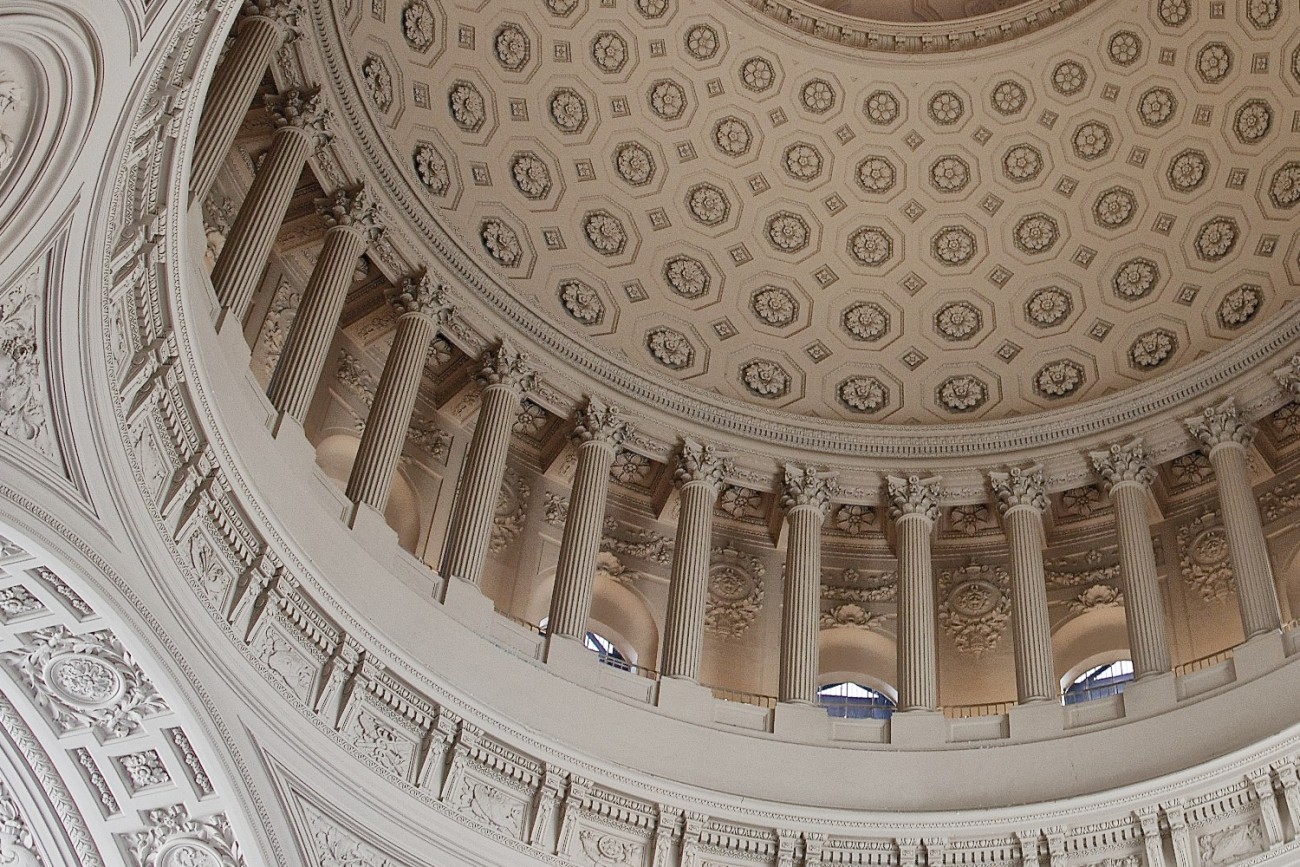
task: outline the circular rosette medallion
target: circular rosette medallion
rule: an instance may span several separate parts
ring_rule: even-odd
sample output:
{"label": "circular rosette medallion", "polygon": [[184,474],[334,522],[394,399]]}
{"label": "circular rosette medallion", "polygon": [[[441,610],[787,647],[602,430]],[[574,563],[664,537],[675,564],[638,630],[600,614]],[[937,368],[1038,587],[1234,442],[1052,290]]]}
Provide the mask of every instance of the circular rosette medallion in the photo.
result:
{"label": "circular rosette medallion", "polygon": [[125,692],[126,684],[120,673],[112,666],[88,654],[80,653],[67,653],[50,658],[44,669],[44,679],[52,691],[63,700],[75,706],[90,709],[106,707],[115,704]]}

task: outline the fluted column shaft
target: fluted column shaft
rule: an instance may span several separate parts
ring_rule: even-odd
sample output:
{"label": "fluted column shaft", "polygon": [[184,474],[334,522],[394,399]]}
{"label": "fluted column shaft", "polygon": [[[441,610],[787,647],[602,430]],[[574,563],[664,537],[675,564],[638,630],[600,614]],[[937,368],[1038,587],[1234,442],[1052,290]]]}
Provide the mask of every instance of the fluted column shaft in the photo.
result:
{"label": "fluted column shaft", "polygon": [[615,444],[607,441],[594,439],[579,444],[576,470],[568,513],[563,532],[550,611],[548,630],[550,634],[581,639],[585,634],[593,597],[597,555],[602,535],[610,471],[616,452]]}
{"label": "fluted column shaft", "polygon": [[717,495],[717,484],[705,478],[683,483],[680,490],[680,506],[670,582],[663,657],[661,669],[664,676],[698,680],[702,658],[705,610],[708,589],[714,506]]}
{"label": "fluted column shaft", "polygon": [[268,388],[268,397],[277,409],[300,422],[304,419],[317,387],[359,257],[368,243],[365,234],[353,226],[336,226],[326,230],[324,243],[306,287]]}
{"label": "fluted column shaft", "polygon": [[353,502],[366,504],[381,512],[386,508],[393,479],[409,427],[430,344],[436,330],[436,323],[430,316],[420,313],[405,313],[399,317],[395,337],[378,384],[347,485],[347,495]]}
{"label": "fluted column shaft", "polygon": [[1281,622],[1277,592],[1259,510],[1250,481],[1244,445],[1230,441],[1218,444],[1210,450],[1209,457],[1215,473],[1224,527],[1228,542],[1228,552],[1236,583],[1243,629],[1247,639],[1280,628]]}
{"label": "fluted column shaft", "polygon": [[1020,505],[1009,508],[1005,516],[1011,548],[1012,620],[1018,699],[1020,703],[1053,699],[1058,691],[1055,679],[1042,550],[1043,531],[1042,514],[1032,506]]}
{"label": "fluted column shaft", "polygon": [[1112,486],[1110,494],[1115,506],[1121,575],[1124,579],[1124,586],[1127,628],[1136,679],[1170,671],[1171,665],[1166,634],[1165,619],[1147,510],[1147,486],[1139,481],[1122,481]]}
{"label": "fluted column shaft", "polygon": [[788,541],[785,564],[780,665],[779,699],[784,702],[813,703],[816,698],[816,683],[819,661],[818,645],[821,566],[820,533],[824,514],[816,505],[799,505],[787,511]]}
{"label": "fluted column shaft", "polygon": [[779,701],[811,704],[816,700],[819,645],[821,565],[820,531],[829,507],[830,499],[839,489],[832,473],[818,472],[815,468],[785,465],[781,503],[787,528],[787,545],[784,579],[779,682]]}
{"label": "fluted column shaft", "polygon": [[275,51],[296,33],[283,19],[278,21],[262,15],[252,15],[241,20],[236,38],[214,75],[197,129],[190,188],[195,199],[201,201],[210,190],[225,160]]}
{"label": "fluted column shaft", "polygon": [[931,552],[932,519],[920,514],[908,514],[897,519],[898,555],[898,709],[902,711],[920,709],[932,710],[938,707],[938,686],[935,624],[936,614],[935,591]]}
{"label": "fluted column shaft", "polygon": [[[1200,415],[1185,420],[1188,430],[1207,453],[1214,470],[1231,566],[1234,574],[1244,635],[1248,639],[1280,628],[1281,617],[1276,587],[1258,506],[1254,500],[1245,451],[1255,432],[1254,426],[1240,416],[1234,399],[1230,397],[1217,405],[1206,407]],[[1284,371],[1274,373],[1285,387],[1289,387],[1290,376]]]}
{"label": "fluted column shaft", "polygon": [[269,149],[237,214],[212,273],[212,280],[219,302],[237,322],[242,322],[247,315],[276,237],[299,179],[313,145],[311,136],[300,127],[286,126],[276,131]]}
{"label": "fluted column shaft", "polygon": [[496,507],[505,470],[512,427],[520,407],[521,387],[512,380],[487,385],[483,391],[478,419],[465,460],[453,507],[444,562],[444,574],[462,579],[476,586],[480,585]]}

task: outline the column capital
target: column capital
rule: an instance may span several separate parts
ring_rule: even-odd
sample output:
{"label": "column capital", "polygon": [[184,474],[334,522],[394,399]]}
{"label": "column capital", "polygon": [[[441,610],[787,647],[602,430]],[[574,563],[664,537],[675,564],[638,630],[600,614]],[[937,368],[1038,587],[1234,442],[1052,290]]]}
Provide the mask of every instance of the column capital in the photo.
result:
{"label": "column capital", "polygon": [[345,228],[353,231],[369,244],[378,240],[385,231],[379,208],[363,184],[350,188],[341,188],[315,201],[316,210],[324,218],[331,228]]}
{"label": "column capital", "polygon": [[1091,452],[1089,456],[1094,467],[1108,491],[1125,482],[1135,482],[1149,488],[1155,477],[1154,470],[1145,454],[1145,450],[1140,437],[1127,442],[1112,444],[1108,450]]}
{"label": "column capital", "polygon": [[731,460],[720,455],[713,445],[699,443],[687,437],[681,446],[674,475],[674,480],[678,486],[699,482],[707,483],[711,487],[716,489],[720,484],[723,477],[731,471]]}
{"label": "column capital", "polygon": [[799,507],[811,506],[817,510],[823,519],[829,511],[830,497],[839,491],[839,486],[835,479],[836,473],[818,471],[815,467],[786,464],[784,468],[784,475],[780,500],[780,506],[787,514]]}
{"label": "column capital", "polygon": [[1294,399],[1300,399],[1300,354],[1292,356],[1287,365],[1272,372],[1272,375],[1280,387]]}
{"label": "column capital", "polygon": [[1040,513],[1046,511],[1047,501],[1040,464],[1022,468],[1012,467],[1003,472],[990,472],[988,475],[992,489],[997,499],[997,506],[1000,514],[1004,516],[1014,509],[1020,507],[1032,508]]}
{"label": "column capital", "polygon": [[246,0],[242,5],[239,26],[255,18],[264,19],[276,27],[280,32],[283,39],[290,41],[301,36],[302,30],[299,24],[299,17],[302,13],[301,0]]}
{"label": "column capital", "polygon": [[449,300],[447,286],[437,282],[426,272],[417,277],[407,277],[397,286],[390,286],[385,289],[385,295],[399,316],[412,315],[422,315],[437,324],[443,324],[451,317],[455,309]]}
{"label": "column capital", "polygon": [[504,385],[518,392],[525,392],[531,390],[535,384],[536,374],[532,367],[527,353],[516,351],[503,342],[496,347],[485,352],[478,376],[479,381],[485,386]]}
{"label": "column capital", "polygon": [[941,478],[937,476],[924,478],[913,475],[905,478],[893,476],[886,477],[887,492],[890,503],[889,515],[896,522],[907,516],[916,515],[926,518],[932,523],[938,520],[939,512],[939,498]]}
{"label": "column capital", "polygon": [[623,417],[622,411],[617,405],[607,404],[598,398],[589,397],[585,406],[579,410],[573,436],[574,440],[580,444],[594,442],[617,448],[632,432],[632,427]]}
{"label": "column capital", "polygon": [[263,98],[268,111],[272,114],[274,126],[277,130],[289,128],[298,130],[311,141],[313,149],[318,149],[328,143],[334,136],[328,129],[332,121],[332,114],[325,106],[318,86],[310,90],[290,89],[277,94],[268,94]]}
{"label": "column capital", "polygon": [[1183,420],[1189,432],[1200,444],[1208,452],[1219,446],[1227,444],[1236,444],[1244,447],[1249,444],[1255,432],[1253,426],[1241,418],[1233,398],[1229,397],[1219,404],[1204,408],[1202,414]]}

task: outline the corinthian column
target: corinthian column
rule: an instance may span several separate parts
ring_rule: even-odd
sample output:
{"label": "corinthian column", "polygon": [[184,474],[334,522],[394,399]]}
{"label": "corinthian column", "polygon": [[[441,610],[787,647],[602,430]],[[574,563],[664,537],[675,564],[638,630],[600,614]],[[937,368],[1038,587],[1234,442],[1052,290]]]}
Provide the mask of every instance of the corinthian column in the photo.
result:
{"label": "corinthian column", "polygon": [[820,616],[821,560],[820,533],[832,495],[839,490],[832,473],[819,472],[813,467],[798,467],[787,464],[784,469],[784,481],[780,504],[784,514],[788,532],[785,566],[780,661],[779,701],[809,704],[815,702],[818,665],[818,636]]}
{"label": "corinthian column", "polygon": [[939,477],[921,478],[914,476],[903,478],[887,477],[887,490],[891,506],[890,514],[895,523],[898,551],[898,710],[935,710],[938,706],[937,656],[935,628],[936,614],[935,589],[931,551],[931,535],[938,517]]}
{"label": "corinthian column", "polygon": [[239,209],[213,271],[212,280],[220,305],[238,322],[243,322],[266,265],[269,254],[308,156],[332,137],[327,131],[328,113],[323,107],[319,93],[290,90],[279,95],[267,97],[267,105],[274,117],[277,128],[270,146]]}
{"label": "corinthian column", "polygon": [[275,50],[299,36],[298,17],[301,13],[300,0],[245,0],[242,13],[236,25],[237,35],[214,75],[198,126],[191,175],[191,189],[194,199],[201,201],[207,195],[227,155]]}
{"label": "corinthian column", "polygon": [[1184,421],[1189,431],[1207,452],[1215,474],[1222,518],[1228,541],[1228,552],[1236,583],[1242,626],[1247,639],[1280,628],[1281,620],[1276,587],[1260,515],[1250,481],[1245,451],[1254,434],[1254,428],[1240,418],[1233,399],[1229,398],[1219,405],[1206,408],[1201,415]]}
{"label": "corinthian column", "polygon": [[373,400],[347,485],[347,496],[355,503],[363,503],[382,513],[387,505],[393,478],[409,426],[430,343],[439,325],[451,315],[445,288],[437,284],[426,274],[417,279],[406,279],[400,287],[389,287],[386,294],[398,315],[396,332]]}
{"label": "corinthian column", "polygon": [[717,456],[713,447],[687,439],[682,446],[674,476],[680,491],[680,505],[670,582],[663,657],[661,671],[664,676],[698,680],[701,663],[706,596],[708,587],[714,504],[722,478],[730,471],[729,462]]}
{"label": "corinthian column", "polygon": [[1136,679],[1170,671],[1171,665],[1167,642],[1163,607],[1147,511],[1147,501],[1154,474],[1140,440],[1135,439],[1126,443],[1112,445],[1108,451],[1092,452],[1090,457],[1115,506],[1121,577],[1123,578],[1127,629]]}
{"label": "corinthian column", "polygon": [[580,411],[573,437],[577,445],[578,457],[569,508],[562,536],[548,624],[549,634],[581,639],[585,634],[592,603],[597,556],[602,535],[610,472],[617,449],[631,431],[617,406],[607,405],[598,399],[590,397],[586,406]]}
{"label": "corinthian column", "polygon": [[1019,703],[1054,699],[1057,693],[1054,670],[1043,561],[1043,515],[1047,505],[1041,467],[1033,466],[1026,469],[1012,468],[1006,472],[995,472],[988,475],[1006,527],[1011,547],[1012,619],[1018,699]]}
{"label": "corinthian column", "polygon": [[363,187],[352,190],[339,190],[315,204],[330,226],[325,233],[324,243],[307,284],[268,388],[268,397],[277,409],[300,422],[304,419],[316,390],[356,267],[358,258],[382,232],[377,208]]}
{"label": "corinthian column", "polygon": [[464,463],[454,501],[444,556],[443,576],[460,578],[476,587],[481,585],[483,568],[505,468],[512,426],[519,411],[521,396],[533,387],[535,378],[526,355],[502,345],[485,353],[479,380],[484,386],[481,397],[481,407]]}

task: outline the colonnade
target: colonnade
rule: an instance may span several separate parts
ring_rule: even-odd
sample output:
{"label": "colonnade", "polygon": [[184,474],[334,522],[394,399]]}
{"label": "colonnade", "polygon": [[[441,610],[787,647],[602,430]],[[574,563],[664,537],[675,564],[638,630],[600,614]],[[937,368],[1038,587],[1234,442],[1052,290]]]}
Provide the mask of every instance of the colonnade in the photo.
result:
{"label": "colonnade", "polygon": [[[299,89],[265,99],[277,125],[272,143],[235,218],[211,278],[224,314],[240,323],[246,317],[295,187],[310,154],[329,140],[329,117],[317,91]],[[363,187],[341,188],[316,203],[329,228],[269,385],[268,397],[283,417],[303,421],[315,393],[358,258],[383,235],[382,215]],[[515,419],[536,378],[527,356],[502,343],[484,353],[480,369],[481,405],[456,490],[442,560],[442,576],[479,589]],[[347,484],[347,496],[359,506],[384,511],[410,422],[430,342],[452,312],[446,290],[428,274],[418,274],[386,291],[397,315],[397,327]],[[935,581],[931,545],[941,494],[939,477],[887,477],[886,500],[898,564],[898,709],[935,710],[938,706]],[[833,475],[805,466],[786,465],[780,492],[786,542],[778,699],[810,704],[816,700],[821,590],[821,527],[838,488]],[[579,412],[573,435],[579,456],[561,544],[549,623],[550,635],[581,640],[588,625],[612,462],[631,429],[619,408],[592,397]],[[1044,577],[1044,518],[1047,502],[1041,468],[1034,466],[991,472],[987,478],[1009,539],[1013,636],[1018,702],[1053,701],[1057,696]],[[662,656],[663,676],[699,682],[715,501],[731,464],[711,446],[687,439],[680,448],[674,475],[680,501]],[[1130,650],[1138,679],[1172,670],[1147,508],[1154,473],[1139,440],[1132,440],[1089,455],[1114,505]],[[1213,464],[1246,638],[1280,628],[1279,606],[1259,512],[1252,495],[1245,450],[1254,432],[1228,400],[1185,422]],[[215,79],[197,141],[190,190],[200,200],[212,185],[273,52],[297,33],[298,0],[251,1]]]}

